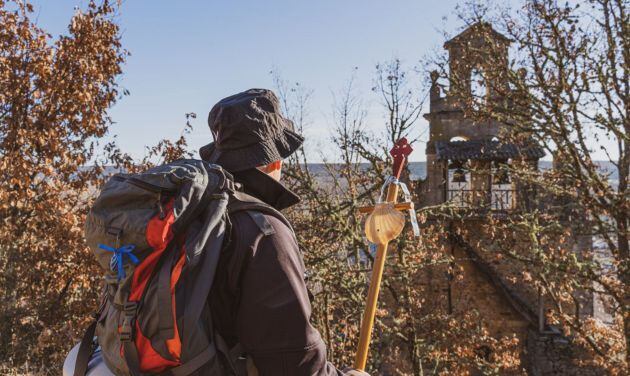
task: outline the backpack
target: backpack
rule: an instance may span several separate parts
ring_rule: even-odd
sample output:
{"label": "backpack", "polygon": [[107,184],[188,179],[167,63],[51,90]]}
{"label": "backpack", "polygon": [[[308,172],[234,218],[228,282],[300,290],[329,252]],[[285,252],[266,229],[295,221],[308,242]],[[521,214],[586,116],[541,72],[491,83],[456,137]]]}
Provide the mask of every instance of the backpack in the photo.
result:
{"label": "backpack", "polygon": [[[208,299],[222,247],[229,236],[228,201],[234,201],[235,185],[230,174],[217,165],[198,160],[180,160],[136,174],[115,174],[103,187],[86,218],[85,231],[86,241],[104,272],[105,286],[102,302],[92,325],[88,328],[80,345],[74,376],[84,376],[95,345],[93,339],[96,334],[105,364],[115,375],[135,376],[151,374],[185,376],[198,374],[209,375],[235,375],[243,373],[235,364],[238,351],[229,349],[213,329]],[[236,206],[244,210],[253,210],[267,205],[253,202]]]}

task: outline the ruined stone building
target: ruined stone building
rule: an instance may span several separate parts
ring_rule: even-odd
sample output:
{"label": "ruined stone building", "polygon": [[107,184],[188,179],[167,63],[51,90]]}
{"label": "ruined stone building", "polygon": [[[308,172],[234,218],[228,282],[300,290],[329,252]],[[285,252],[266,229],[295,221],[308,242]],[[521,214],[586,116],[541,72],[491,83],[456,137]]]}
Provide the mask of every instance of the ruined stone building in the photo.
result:
{"label": "ruined stone building", "polygon": [[[438,84],[438,73],[433,71],[431,78],[433,83],[430,93],[430,111],[425,116],[429,123],[430,134],[426,149],[427,177],[419,186],[421,205],[426,206],[449,202],[466,213],[459,225],[467,228],[469,233],[484,236],[479,230],[483,216],[474,215],[480,211],[487,215],[489,211],[496,219],[506,218],[514,210],[526,210],[529,203],[527,190],[517,185],[509,175],[507,165],[518,162],[534,170],[538,168],[538,160],[545,156],[543,149],[536,144],[525,139],[518,144],[501,141],[505,132],[509,132],[509,124],[494,121],[476,122],[466,117],[462,108],[462,96],[475,90],[485,90],[485,100],[498,100],[495,88],[509,85],[502,75],[490,72],[508,71],[508,49],[510,40],[485,23],[477,23],[443,44],[449,55],[449,85],[460,85],[444,92]],[[532,375],[565,375],[592,374],[575,367],[570,341],[561,334],[559,330],[545,321],[545,299],[531,285],[523,281],[518,273],[506,262],[487,258],[485,253],[476,248],[480,244],[452,233],[450,237],[450,248],[456,262],[463,272],[464,283],[453,283],[443,271],[436,270],[429,278],[429,282],[453,312],[474,309],[484,318],[492,335],[497,336],[516,335],[519,340],[522,366]],[[586,297],[580,315],[593,315],[593,300]],[[475,86],[478,76],[493,83],[481,88]],[[575,247],[589,247],[588,238]]]}

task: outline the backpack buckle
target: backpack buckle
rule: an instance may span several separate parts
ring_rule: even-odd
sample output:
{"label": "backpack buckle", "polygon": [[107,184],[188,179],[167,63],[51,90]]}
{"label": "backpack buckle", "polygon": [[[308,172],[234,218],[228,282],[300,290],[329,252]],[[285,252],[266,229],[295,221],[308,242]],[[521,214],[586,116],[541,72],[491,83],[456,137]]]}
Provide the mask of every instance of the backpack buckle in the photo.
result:
{"label": "backpack buckle", "polygon": [[133,329],[134,327],[138,304],[137,302],[126,302],[123,304],[123,308],[122,312],[123,320],[119,333],[119,337],[121,342],[127,342],[132,341],[133,337]]}
{"label": "backpack buckle", "polygon": [[228,178],[227,177],[225,181],[226,189],[231,193],[233,193],[237,191],[237,189],[236,185],[232,179]]}
{"label": "backpack buckle", "polygon": [[131,342],[133,337],[132,323],[131,323],[129,319],[125,318],[121,327],[119,334],[120,342],[122,343],[127,342]]}
{"label": "backpack buckle", "polygon": [[123,304],[123,312],[127,314],[132,314],[133,317],[134,315],[135,317],[138,304],[137,302],[129,301],[128,301]]}

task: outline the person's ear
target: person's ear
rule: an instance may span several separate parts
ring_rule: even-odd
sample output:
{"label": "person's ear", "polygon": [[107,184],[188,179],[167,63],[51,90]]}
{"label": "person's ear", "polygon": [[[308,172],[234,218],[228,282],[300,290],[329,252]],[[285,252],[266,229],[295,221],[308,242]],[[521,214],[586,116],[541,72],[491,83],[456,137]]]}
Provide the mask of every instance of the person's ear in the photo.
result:
{"label": "person's ear", "polygon": [[258,167],[259,170],[263,172],[268,174],[281,169],[282,165],[282,161],[276,161],[268,164],[267,165]]}
{"label": "person's ear", "polygon": [[272,163],[268,165],[268,167],[270,170],[271,171],[277,171],[281,169],[282,167],[282,160],[277,160],[279,161],[272,162]]}

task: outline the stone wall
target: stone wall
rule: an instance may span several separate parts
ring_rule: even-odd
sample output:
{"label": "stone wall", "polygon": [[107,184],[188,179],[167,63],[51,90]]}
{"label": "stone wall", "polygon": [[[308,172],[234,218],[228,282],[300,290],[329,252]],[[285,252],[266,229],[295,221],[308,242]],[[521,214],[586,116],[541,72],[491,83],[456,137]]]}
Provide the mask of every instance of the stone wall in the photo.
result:
{"label": "stone wall", "polygon": [[453,282],[452,287],[453,307],[454,311],[459,311],[475,309],[479,312],[490,334],[496,338],[515,335],[524,344],[529,323],[515,310],[492,282],[479,270],[462,250],[455,246],[454,253],[456,262],[462,269],[463,276]]}
{"label": "stone wall", "polygon": [[552,331],[541,333],[531,329],[528,333],[526,346],[527,352],[527,371],[530,376],[553,376],[557,375],[568,376],[589,376],[604,375],[603,371],[583,366],[578,363],[580,356],[575,347],[571,345],[570,341],[559,333]]}

